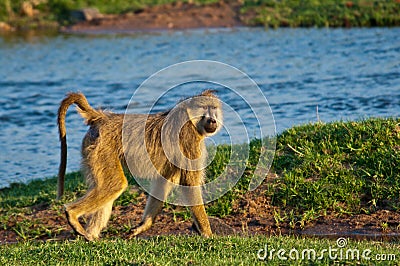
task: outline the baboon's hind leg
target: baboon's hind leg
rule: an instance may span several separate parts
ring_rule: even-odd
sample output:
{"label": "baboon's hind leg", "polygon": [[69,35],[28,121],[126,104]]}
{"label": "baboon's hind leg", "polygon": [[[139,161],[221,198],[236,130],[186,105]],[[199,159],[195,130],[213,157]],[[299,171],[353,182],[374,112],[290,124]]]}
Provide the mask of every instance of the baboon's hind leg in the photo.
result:
{"label": "baboon's hind leg", "polygon": [[92,239],[96,239],[99,238],[101,230],[106,227],[106,226],[111,215],[113,203],[113,201],[111,201],[107,203],[101,208],[92,214],[90,216],[88,221],[86,225],[86,230],[88,238]]}
{"label": "baboon's hind leg", "polygon": [[75,233],[83,236],[87,235],[85,230],[80,223],[78,219],[81,215],[82,214],[78,215],[77,214],[70,210],[68,210],[69,205],[65,205],[65,212],[68,223],[71,226]]}
{"label": "baboon's hind leg", "polygon": [[[68,221],[72,228],[79,234],[84,236],[88,241],[98,237],[101,230],[107,223],[111,213],[113,201],[118,198],[127,187],[127,181],[122,169],[120,162],[112,156],[99,156],[91,165],[101,166],[102,167],[101,171],[97,171],[97,177],[93,172],[96,181],[93,186],[93,187],[88,190],[87,194],[72,203],[66,205],[66,212]],[[83,215],[91,215],[87,227],[88,232],[83,228],[78,219]],[[108,167],[103,167],[105,164]]]}

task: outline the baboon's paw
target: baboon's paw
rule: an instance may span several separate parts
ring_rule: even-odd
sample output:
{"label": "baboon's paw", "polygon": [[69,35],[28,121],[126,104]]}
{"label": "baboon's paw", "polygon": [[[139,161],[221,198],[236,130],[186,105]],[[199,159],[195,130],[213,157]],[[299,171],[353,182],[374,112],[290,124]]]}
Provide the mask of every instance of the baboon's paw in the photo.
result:
{"label": "baboon's paw", "polygon": [[132,232],[132,236],[136,236],[140,234],[148,229],[148,227],[143,225],[139,225],[139,226],[133,229]]}
{"label": "baboon's paw", "polygon": [[94,241],[98,239],[99,237],[98,236],[94,236],[90,234],[86,234],[85,236],[84,234],[84,238],[88,241]]}
{"label": "baboon's paw", "polygon": [[202,233],[201,236],[205,238],[210,238],[212,235],[212,233]]}
{"label": "baboon's paw", "polygon": [[65,210],[65,212],[68,223],[74,231],[77,234],[85,237],[86,239],[85,235],[87,235],[86,232],[81,225],[78,220],[74,215],[70,215],[72,214],[67,210]]}
{"label": "baboon's paw", "polygon": [[132,230],[133,234],[133,236],[136,236],[143,232],[147,231],[152,225],[153,223],[153,219],[149,218],[143,221],[136,227]]}
{"label": "baboon's paw", "polygon": [[136,236],[140,234],[142,231],[141,232],[140,228],[136,228],[132,230],[132,236]]}

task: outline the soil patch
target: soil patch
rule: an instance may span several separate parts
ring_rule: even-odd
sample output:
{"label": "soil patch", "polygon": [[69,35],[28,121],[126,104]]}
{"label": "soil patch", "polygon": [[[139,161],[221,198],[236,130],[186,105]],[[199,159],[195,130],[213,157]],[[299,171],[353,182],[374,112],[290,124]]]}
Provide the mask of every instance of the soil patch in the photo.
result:
{"label": "soil patch", "polygon": [[233,27],[243,25],[242,20],[239,15],[240,4],[237,2],[231,2],[227,3],[220,1],[221,2],[205,5],[199,5],[179,2],[171,4],[149,7],[139,11],[118,15],[106,15],[100,18],[95,18],[89,21],[83,21],[62,29],[63,32],[80,33],[124,32],[147,31],[173,29],[206,28]]}
{"label": "soil patch", "polygon": [[[378,239],[382,240],[395,239],[400,239],[400,214],[393,211],[381,210],[369,215],[362,214],[353,216],[333,217],[322,217],[311,224],[306,224],[303,229],[298,227],[292,228],[287,222],[277,222],[274,217],[274,213],[279,211],[277,207],[271,206],[269,198],[264,197],[266,186],[262,185],[256,191],[247,193],[234,203],[232,214],[221,218],[210,217],[210,221],[213,231],[216,235],[296,235],[326,237],[332,238],[347,237],[358,239]],[[5,225],[0,228],[0,243],[12,243],[24,240],[24,236],[20,229],[23,225],[26,231],[26,223],[29,223],[29,239],[46,240],[56,240],[75,239],[76,237],[66,220],[62,205],[37,205],[26,210],[25,214],[11,215]],[[112,216],[107,229],[103,232],[102,237],[114,237],[129,238],[133,237],[131,231],[139,223],[144,211],[146,195],[142,191],[135,202],[127,206],[118,206],[114,207]],[[161,212],[152,228],[139,236],[145,238],[160,235],[187,235],[198,234],[193,228],[191,218],[182,216],[183,207],[168,207]],[[37,236],[32,237],[32,232],[37,232]]]}

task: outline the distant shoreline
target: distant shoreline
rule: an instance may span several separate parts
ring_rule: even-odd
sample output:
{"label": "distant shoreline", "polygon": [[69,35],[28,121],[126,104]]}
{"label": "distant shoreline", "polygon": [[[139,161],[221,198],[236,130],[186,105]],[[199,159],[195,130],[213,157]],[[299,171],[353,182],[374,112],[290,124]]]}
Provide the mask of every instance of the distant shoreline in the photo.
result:
{"label": "distant shoreline", "polygon": [[[111,6],[100,1],[89,8],[81,8],[72,4],[68,6],[46,5],[37,0],[14,1],[0,0],[0,10],[4,5],[6,11],[0,12],[0,32],[6,32],[30,30],[54,29],[66,32],[72,32],[131,31],[177,30],[196,28],[229,28],[239,26],[263,26],[267,28],[288,27],[378,27],[383,26],[387,27],[400,26],[400,0],[386,1],[364,1],[360,2],[352,1],[343,2],[339,0],[331,1],[312,1],[305,3],[301,1],[274,1],[263,3],[255,3],[249,0],[229,1],[207,1],[203,0],[191,1],[166,1],[170,3],[155,6],[154,1],[148,0],[140,6],[133,6],[120,0]],[[43,0],[47,3],[52,0]]]}
{"label": "distant shoreline", "polygon": [[118,15],[109,15],[102,18],[97,18],[87,21],[82,21],[70,26],[64,27],[60,30],[67,32],[90,32],[113,31],[137,31],[172,30],[178,30],[198,28],[228,28],[246,25],[238,15],[239,6],[236,4],[229,4],[221,2],[205,5],[199,5],[184,3],[179,3],[150,7],[135,13],[130,13]]}

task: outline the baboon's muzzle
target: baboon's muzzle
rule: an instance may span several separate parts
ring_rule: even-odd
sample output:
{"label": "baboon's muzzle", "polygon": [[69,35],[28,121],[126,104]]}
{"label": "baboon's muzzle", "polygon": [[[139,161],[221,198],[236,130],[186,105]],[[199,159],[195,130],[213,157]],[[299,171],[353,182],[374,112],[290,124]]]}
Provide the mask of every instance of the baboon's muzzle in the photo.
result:
{"label": "baboon's muzzle", "polygon": [[204,126],[205,131],[208,133],[213,133],[215,132],[217,128],[217,124],[216,120],[212,118],[208,118]]}

